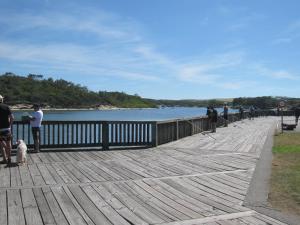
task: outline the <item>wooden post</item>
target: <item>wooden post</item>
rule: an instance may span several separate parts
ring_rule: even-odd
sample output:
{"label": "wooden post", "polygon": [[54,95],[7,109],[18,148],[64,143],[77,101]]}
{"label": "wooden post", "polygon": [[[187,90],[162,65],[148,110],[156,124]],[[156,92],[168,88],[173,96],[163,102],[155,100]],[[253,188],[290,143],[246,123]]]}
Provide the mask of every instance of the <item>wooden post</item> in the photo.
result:
{"label": "wooden post", "polygon": [[177,119],[176,121],[175,124],[176,122],[175,131],[175,140],[178,140],[179,138],[179,122]]}
{"label": "wooden post", "polygon": [[281,133],[283,133],[283,108],[281,108]]}
{"label": "wooden post", "polygon": [[109,126],[107,121],[103,121],[102,126],[102,150],[108,150],[109,148]]}
{"label": "wooden post", "polygon": [[154,147],[158,146],[158,135],[157,122],[154,122],[150,125],[152,125],[152,146]]}

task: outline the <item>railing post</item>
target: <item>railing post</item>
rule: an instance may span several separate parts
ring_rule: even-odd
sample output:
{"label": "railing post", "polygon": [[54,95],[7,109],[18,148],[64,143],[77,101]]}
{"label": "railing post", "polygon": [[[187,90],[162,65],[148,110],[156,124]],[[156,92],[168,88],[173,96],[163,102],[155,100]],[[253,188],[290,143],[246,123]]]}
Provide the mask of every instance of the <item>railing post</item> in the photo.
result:
{"label": "railing post", "polygon": [[153,122],[152,125],[152,146],[154,147],[158,146],[158,129],[157,122]]}
{"label": "railing post", "polygon": [[102,126],[102,149],[104,150],[108,150],[109,148],[109,130],[108,121],[103,121]]}
{"label": "railing post", "polygon": [[177,119],[176,121],[175,124],[176,122],[175,131],[175,140],[178,140],[179,138],[179,122]]}

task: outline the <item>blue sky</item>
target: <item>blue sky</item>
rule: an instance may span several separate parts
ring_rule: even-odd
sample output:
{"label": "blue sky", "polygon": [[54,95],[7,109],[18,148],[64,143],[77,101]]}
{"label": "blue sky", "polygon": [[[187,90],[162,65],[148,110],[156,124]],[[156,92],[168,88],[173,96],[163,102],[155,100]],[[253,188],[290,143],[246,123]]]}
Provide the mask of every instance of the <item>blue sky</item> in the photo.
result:
{"label": "blue sky", "polygon": [[87,87],[91,90],[123,91],[129,94],[137,94],[143,97],[161,99],[197,99],[266,96],[281,96],[300,97],[300,43],[300,0],[253,0],[249,1],[231,0],[80,0],[0,0],[0,74],[11,72],[19,75],[42,74],[45,78],[64,79]]}

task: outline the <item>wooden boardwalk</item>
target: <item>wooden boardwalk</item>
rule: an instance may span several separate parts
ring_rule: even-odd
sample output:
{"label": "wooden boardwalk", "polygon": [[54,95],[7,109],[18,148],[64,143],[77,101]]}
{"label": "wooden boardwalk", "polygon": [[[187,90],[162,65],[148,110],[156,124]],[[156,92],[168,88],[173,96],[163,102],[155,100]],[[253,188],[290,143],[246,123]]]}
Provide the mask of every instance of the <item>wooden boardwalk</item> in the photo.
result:
{"label": "wooden boardwalk", "polygon": [[53,225],[110,224],[119,225],[144,224],[177,225],[194,225],[198,224],[215,225],[241,224],[245,225],[270,224],[284,224],[279,221],[242,206],[258,159],[268,133],[274,126],[275,118],[269,117],[230,124],[228,128],[219,128],[216,133],[207,135],[199,134],[151,149],[139,150],[64,152],[46,152],[35,154],[29,154],[28,165],[17,167],[6,168],[1,164],[0,171],[0,225],[38,225],[42,224]]}

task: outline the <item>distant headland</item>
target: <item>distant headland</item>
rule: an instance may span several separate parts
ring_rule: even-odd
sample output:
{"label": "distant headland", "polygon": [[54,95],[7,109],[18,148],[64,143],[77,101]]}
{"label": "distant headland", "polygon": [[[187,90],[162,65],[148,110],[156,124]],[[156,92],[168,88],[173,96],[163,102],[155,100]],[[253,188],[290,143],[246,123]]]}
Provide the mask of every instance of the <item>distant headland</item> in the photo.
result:
{"label": "distant headland", "polygon": [[247,107],[252,105],[262,109],[276,108],[281,100],[285,102],[287,107],[300,106],[300,98],[281,97],[273,96],[233,98],[213,99],[200,100],[194,99],[175,100],[142,98],[138,94],[130,95],[123,92],[91,91],[86,87],[61,79],[55,80],[51,78],[44,79],[43,75],[30,74],[27,76],[20,76],[10,72],[7,73],[0,75],[0,85],[1,95],[5,97],[5,102],[16,110],[27,110],[31,109],[33,103],[41,104],[44,109],[54,110],[70,110],[89,109],[110,110],[124,108],[147,108],[170,107],[178,106],[179,107],[204,107],[211,105],[218,107],[223,106],[225,102],[231,107],[236,107],[243,106]]}

